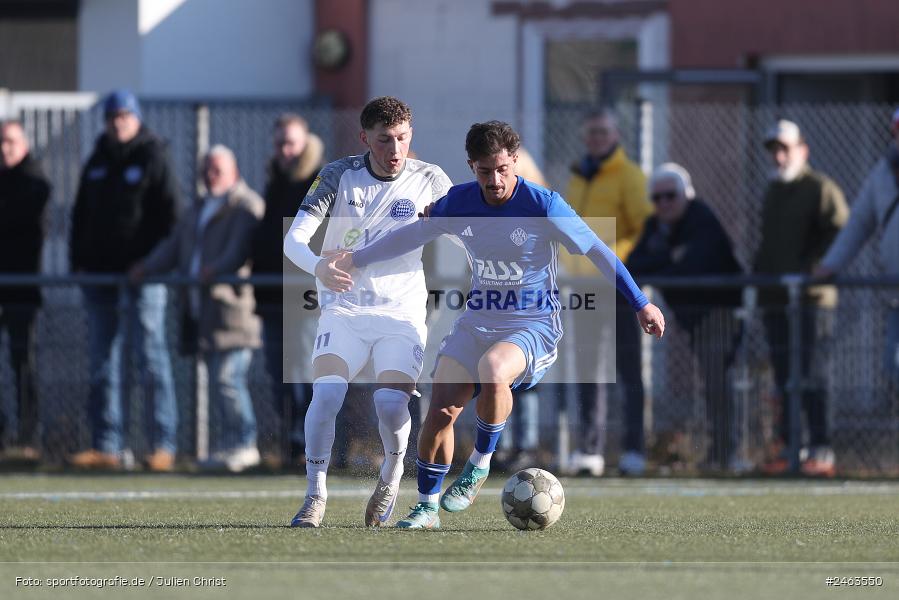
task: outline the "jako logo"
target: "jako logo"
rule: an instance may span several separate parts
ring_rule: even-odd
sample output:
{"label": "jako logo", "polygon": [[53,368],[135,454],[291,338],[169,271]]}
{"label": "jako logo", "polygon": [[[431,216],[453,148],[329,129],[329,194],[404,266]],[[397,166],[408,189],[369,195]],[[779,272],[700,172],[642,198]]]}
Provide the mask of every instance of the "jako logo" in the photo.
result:
{"label": "jako logo", "polygon": [[523,275],[523,271],[519,265],[515,262],[509,262],[508,264],[503,261],[497,261],[476,259],[474,262],[477,269],[477,274],[479,278],[500,281],[516,281],[521,279]]}

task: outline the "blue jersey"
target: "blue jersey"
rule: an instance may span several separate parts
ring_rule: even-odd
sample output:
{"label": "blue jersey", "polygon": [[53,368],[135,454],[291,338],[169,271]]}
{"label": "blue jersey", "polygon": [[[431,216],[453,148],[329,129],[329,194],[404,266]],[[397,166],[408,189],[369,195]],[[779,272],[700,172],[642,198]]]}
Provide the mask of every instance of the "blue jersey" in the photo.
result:
{"label": "blue jersey", "polygon": [[474,319],[478,324],[513,325],[524,319],[552,319],[558,323],[560,307],[557,282],[559,244],[564,244],[570,253],[585,254],[598,238],[558,194],[519,178],[511,199],[498,206],[487,204],[476,181],[455,187],[431,209],[431,220],[446,233],[455,235],[465,247],[469,258],[472,274],[466,317]]}
{"label": "blue jersey", "polygon": [[648,302],[622,265],[560,195],[519,177],[512,197],[501,205],[490,205],[484,199],[477,182],[455,186],[433,206],[430,219],[422,220],[400,229],[354,253],[353,262],[358,266],[400,255],[443,234],[456,236],[466,248],[472,271],[471,287],[464,317],[479,325],[493,327],[514,327],[534,320],[551,321],[560,333],[559,314],[561,308],[556,281],[560,243],[572,254],[588,254],[602,271],[628,298],[636,310]]}

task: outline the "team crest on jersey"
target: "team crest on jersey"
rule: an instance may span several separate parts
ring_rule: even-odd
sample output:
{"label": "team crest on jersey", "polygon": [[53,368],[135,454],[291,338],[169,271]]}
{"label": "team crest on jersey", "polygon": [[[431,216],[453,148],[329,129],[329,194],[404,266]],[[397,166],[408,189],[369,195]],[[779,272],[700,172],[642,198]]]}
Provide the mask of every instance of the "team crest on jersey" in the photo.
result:
{"label": "team crest on jersey", "polygon": [[125,170],[123,175],[126,182],[133,185],[139,182],[143,174],[143,169],[139,166],[135,165],[129,167]]}
{"label": "team crest on jersey", "polygon": [[392,218],[397,221],[404,221],[410,219],[415,213],[415,205],[410,199],[398,199],[392,205],[390,213]]}
{"label": "team crest on jersey", "polygon": [[416,344],[413,349],[413,355],[416,361],[419,365],[423,365],[424,352],[422,346]]}
{"label": "team crest on jersey", "polygon": [[511,233],[510,238],[517,246],[521,246],[527,241],[528,235],[521,227],[517,228]]}
{"label": "team crest on jersey", "polygon": [[357,228],[351,228],[345,233],[343,241],[345,247],[349,248],[356,244],[362,236],[362,231]]}

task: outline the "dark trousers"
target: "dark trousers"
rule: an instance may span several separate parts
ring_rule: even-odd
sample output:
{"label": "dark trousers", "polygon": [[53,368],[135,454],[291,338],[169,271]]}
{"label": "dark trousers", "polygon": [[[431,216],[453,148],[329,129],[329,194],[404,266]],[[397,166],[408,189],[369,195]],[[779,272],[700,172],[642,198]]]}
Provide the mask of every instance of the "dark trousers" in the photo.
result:
{"label": "dark trousers", "polygon": [[[624,423],[623,450],[644,453],[644,400],[645,394],[641,374],[640,347],[640,329],[633,309],[620,294],[616,294],[615,321],[615,343],[617,378],[617,384],[597,384],[595,376],[601,353],[611,351],[600,344],[578,344],[578,382],[576,388],[579,411],[580,435],[580,451],[585,454],[604,454],[606,444],[608,400],[616,385],[620,386],[624,399]],[[578,333],[590,333],[585,324],[578,324]]]}
{"label": "dark trousers", "polygon": [[[737,436],[735,428],[733,395],[729,386],[728,371],[734,362],[743,327],[734,316],[732,308],[714,309],[700,308],[687,318],[681,318],[682,324],[688,333],[690,349],[698,364],[700,377],[704,385],[707,431],[711,442],[707,454],[708,463],[724,469],[735,452]],[[683,309],[675,314],[681,317]]]}
{"label": "dark trousers", "polygon": [[[802,410],[806,416],[809,432],[809,445],[814,446],[830,445],[827,418],[827,400],[822,376],[831,335],[830,328],[830,311],[811,305],[802,308],[802,350],[800,355],[802,387]],[[764,322],[775,380],[781,400],[781,418],[778,432],[781,442],[788,442],[791,425],[788,407],[789,397],[788,385],[790,373],[790,323],[784,308],[774,308],[765,315]]]}
{"label": "dark trousers", "polygon": [[258,307],[258,312],[262,320],[263,330],[263,348],[267,371],[271,381],[271,389],[275,412],[279,416],[283,458],[288,458],[302,453],[305,443],[303,432],[303,425],[307,408],[312,397],[312,383],[284,383],[284,337],[283,333],[284,321],[282,305],[276,304],[265,304]]}
{"label": "dark trousers", "polygon": [[[0,305],[0,335],[4,330],[8,333],[10,344],[10,352],[16,388],[18,428],[17,444],[24,446],[35,446],[37,442],[36,436],[38,421],[38,402],[36,390],[34,347],[37,307],[33,305],[13,304]],[[6,430],[6,418],[0,410],[0,446]]]}

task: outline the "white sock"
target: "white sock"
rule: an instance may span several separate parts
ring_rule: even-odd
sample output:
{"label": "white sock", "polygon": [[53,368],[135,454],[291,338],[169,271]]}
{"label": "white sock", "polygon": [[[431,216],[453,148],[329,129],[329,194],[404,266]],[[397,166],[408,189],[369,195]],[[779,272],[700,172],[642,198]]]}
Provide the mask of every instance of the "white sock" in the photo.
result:
{"label": "white sock", "polygon": [[335,426],[337,414],[342,406],[348,387],[348,382],[340,376],[324,376],[313,381],[313,397],[306,414],[304,427],[306,443],[305,449],[306,457],[307,496],[314,495],[327,499],[326,477],[335,435]]}
{"label": "white sock", "polygon": [[379,422],[379,431],[384,449],[384,460],[381,467],[380,475],[382,480],[388,484],[395,485],[399,483],[404,469],[403,460],[407,449],[409,436],[411,431],[411,417],[408,406],[410,398],[408,393],[390,388],[379,388],[374,393],[374,402]]}
{"label": "white sock", "polygon": [[440,494],[424,494],[419,491],[418,497],[419,495],[419,501],[420,503],[424,502],[433,504],[437,504],[439,502]]}
{"label": "white sock", "polygon": [[469,460],[475,467],[483,469],[489,467],[493,452],[487,453],[482,453],[474,449],[471,454]]}

